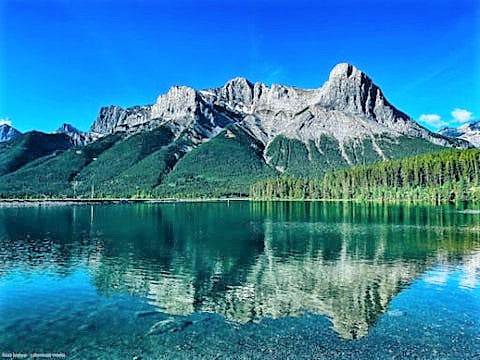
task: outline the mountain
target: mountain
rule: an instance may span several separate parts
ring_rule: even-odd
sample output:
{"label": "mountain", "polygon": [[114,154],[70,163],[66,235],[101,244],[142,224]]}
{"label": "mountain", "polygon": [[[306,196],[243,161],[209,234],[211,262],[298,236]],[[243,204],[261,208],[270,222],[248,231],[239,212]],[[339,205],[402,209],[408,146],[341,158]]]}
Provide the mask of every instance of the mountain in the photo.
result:
{"label": "mountain", "polygon": [[476,147],[480,147],[480,120],[475,121],[461,126],[457,128],[444,128],[438,132],[443,136],[460,139],[467,141]]}
{"label": "mountain", "polygon": [[64,134],[68,136],[71,140],[73,145],[85,145],[90,142],[94,140],[94,138],[88,133],[83,132],[79,130],[72,125],[67,123],[63,123],[58,129],[53,132],[55,134]]}
{"label": "mountain", "polygon": [[7,124],[1,124],[0,127],[0,142],[7,141],[12,139],[21,135],[21,132],[20,132],[9,125]]}
{"label": "mountain", "polygon": [[[198,91],[184,86],[174,86],[165,94],[159,96],[155,104],[125,108],[114,106],[103,107],[86,135],[67,124],[57,131],[68,135],[75,147],[44,159],[37,160],[0,178],[0,195],[9,196],[26,194],[66,195],[94,193],[98,196],[247,196],[251,185],[262,178],[277,176],[281,174],[321,178],[325,172],[341,168],[439,150],[446,147],[465,148],[470,146],[466,141],[435,134],[420,126],[405,114],[391,105],[370,78],[352,65],[343,63],[334,67],[322,88],[310,90],[275,84],[269,87],[261,83],[254,84],[243,78],[231,79],[223,87]],[[18,188],[17,183],[29,183],[31,188]]]}
{"label": "mountain", "polygon": [[114,106],[102,108],[98,117],[92,126],[91,131],[103,135],[120,131],[129,132],[136,132],[167,124],[175,128],[179,132],[193,126],[198,133],[209,138],[227,124],[234,123],[239,124],[266,145],[270,144],[276,137],[282,135],[286,137],[300,140],[306,144],[310,140],[317,140],[323,134],[335,138],[339,144],[346,161],[351,161],[345,153],[344,145],[352,140],[373,138],[377,135],[389,135],[396,138],[403,136],[417,137],[442,146],[455,145],[459,143],[437,135],[420,126],[405,114],[394,108],[385,98],[381,91],[370,78],[352,65],[341,63],[334,67],[327,82],[319,89],[307,90],[275,84],[269,87],[261,83],[254,84],[243,78],[236,78],[228,82],[221,88],[198,91],[184,86],[172,87],[168,93],[159,97],[154,105],[140,106],[124,109]]}
{"label": "mountain", "polygon": [[[64,134],[45,134],[40,132],[32,131],[18,136],[11,140],[0,143],[0,176],[6,174],[13,172],[21,168],[25,165],[35,160],[48,155],[56,155],[57,153],[70,148],[72,144],[68,136]],[[0,185],[4,182],[0,177]]]}

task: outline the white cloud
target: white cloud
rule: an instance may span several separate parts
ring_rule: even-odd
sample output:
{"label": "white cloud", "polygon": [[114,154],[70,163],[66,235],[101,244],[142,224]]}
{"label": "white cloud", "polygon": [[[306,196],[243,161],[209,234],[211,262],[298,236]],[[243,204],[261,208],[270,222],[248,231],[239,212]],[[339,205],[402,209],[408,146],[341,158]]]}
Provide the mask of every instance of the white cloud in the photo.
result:
{"label": "white cloud", "polygon": [[448,123],[442,120],[439,114],[421,114],[419,118],[419,120],[427,125],[437,128],[440,128],[444,127],[448,125]]}
{"label": "white cloud", "polygon": [[7,117],[3,118],[0,118],[0,126],[2,125],[6,125],[11,126],[12,123],[11,120]]}
{"label": "white cloud", "polygon": [[454,121],[461,123],[465,123],[470,121],[473,120],[473,116],[472,112],[463,109],[455,108],[451,113],[454,119]]}

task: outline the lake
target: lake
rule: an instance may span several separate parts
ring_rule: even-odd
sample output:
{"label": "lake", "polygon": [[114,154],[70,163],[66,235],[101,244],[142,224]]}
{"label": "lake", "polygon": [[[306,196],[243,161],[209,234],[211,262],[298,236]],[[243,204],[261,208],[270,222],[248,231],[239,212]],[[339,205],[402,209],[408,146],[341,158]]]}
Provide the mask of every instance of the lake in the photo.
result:
{"label": "lake", "polygon": [[480,357],[480,214],[478,205],[432,207],[428,206],[301,202],[271,202],[233,202],[20,207],[0,207],[0,352],[5,353],[52,353],[74,359],[237,358],[468,358]]}

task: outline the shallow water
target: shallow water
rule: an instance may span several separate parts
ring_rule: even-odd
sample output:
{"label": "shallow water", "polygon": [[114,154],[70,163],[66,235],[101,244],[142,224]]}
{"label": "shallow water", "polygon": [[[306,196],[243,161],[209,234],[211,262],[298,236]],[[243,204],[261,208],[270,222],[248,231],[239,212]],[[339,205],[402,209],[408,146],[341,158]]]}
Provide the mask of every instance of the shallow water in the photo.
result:
{"label": "shallow water", "polygon": [[422,357],[472,358],[480,355],[480,219],[477,206],[446,207],[321,203],[229,203],[138,204],[56,207],[0,208],[0,352],[5,353],[65,353],[68,358],[196,358],[285,358],[340,357],[349,358]]}

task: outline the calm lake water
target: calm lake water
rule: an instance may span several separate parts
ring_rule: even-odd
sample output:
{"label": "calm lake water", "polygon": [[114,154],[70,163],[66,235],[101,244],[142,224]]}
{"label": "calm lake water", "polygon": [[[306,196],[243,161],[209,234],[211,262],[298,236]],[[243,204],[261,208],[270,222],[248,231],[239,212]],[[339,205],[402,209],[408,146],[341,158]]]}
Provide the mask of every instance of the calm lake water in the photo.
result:
{"label": "calm lake water", "polygon": [[68,358],[80,359],[185,358],[403,358],[417,356],[421,358],[480,358],[480,213],[477,205],[435,207],[368,204],[306,203],[194,203],[0,208],[0,353],[66,353]]}

